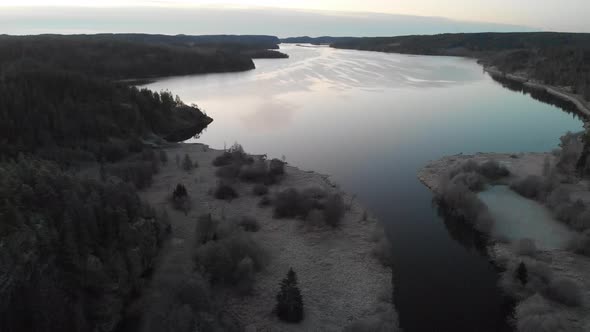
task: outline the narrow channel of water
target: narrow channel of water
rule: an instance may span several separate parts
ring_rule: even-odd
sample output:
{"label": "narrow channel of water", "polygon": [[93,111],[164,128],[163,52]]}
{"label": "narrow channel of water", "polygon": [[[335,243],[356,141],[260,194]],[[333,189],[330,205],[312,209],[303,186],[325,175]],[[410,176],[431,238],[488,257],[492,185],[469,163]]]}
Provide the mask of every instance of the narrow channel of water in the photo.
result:
{"label": "narrow channel of water", "polygon": [[179,77],[160,80],[147,87],[156,90],[170,90],[188,103],[196,103],[216,120],[197,140],[218,149],[238,141],[250,153],[265,153],[273,157],[285,156],[287,161],[299,167],[329,174],[346,190],[353,193],[383,221],[393,244],[395,301],[405,331],[495,331],[510,330],[505,321],[510,302],[497,287],[497,270],[479,250],[486,241],[462,224],[443,217],[432,204],[432,195],[416,178],[416,171],[429,160],[455,153],[548,151],[556,147],[563,132],[583,130],[581,121],[554,106],[542,103],[521,93],[510,91],[491,79],[474,60],[464,58],[415,56],[283,45],[281,50],[291,55],[289,60],[256,60],[257,70],[248,72]]}

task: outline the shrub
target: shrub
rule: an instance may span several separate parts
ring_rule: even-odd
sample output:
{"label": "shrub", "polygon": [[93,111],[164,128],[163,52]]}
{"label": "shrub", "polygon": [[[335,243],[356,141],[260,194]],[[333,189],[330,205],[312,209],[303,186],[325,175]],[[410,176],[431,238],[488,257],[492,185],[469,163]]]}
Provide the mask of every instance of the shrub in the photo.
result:
{"label": "shrub", "polygon": [[226,152],[225,152],[221,155],[216,157],[213,161],[213,165],[216,167],[218,167],[228,165],[232,163],[232,156],[230,153]]}
{"label": "shrub", "polygon": [[272,159],[269,164],[268,176],[267,181],[269,184],[273,184],[279,182],[281,177],[285,174],[285,162],[282,161],[278,159]]}
{"label": "shrub", "polygon": [[215,173],[217,177],[227,180],[233,180],[237,178],[239,176],[240,172],[240,168],[238,165],[232,164],[228,164],[230,165],[225,165],[218,168]]}
{"label": "shrub", "polygon": [[211,214],[207,214],[199,217],[197,221],[195,233],[196,234],[197,244],[204,244],[210,241],[217,239],[217,234],[218,222],[212,218]]}
{"label": "shrub", "polygon": [[166,151],[164,150],[160,150],[159,153],[159,159],[162,165],[166,165],[168,161],[168,156]]}
{"label": "shrub", "polygon": [[476,173],[487,178],[491,180],[497,180],[503,177],[510,175],[510,173],[507,168],[501,165],[497,161],[491,160],[487,161],[480,165],[475,161],[470,159],[454,169],[449,173],[449,178],[452,179],[458,175],[462,173]]}
{"label": "shrub", "polygon": [[316,209],[312,209],[307,215],[304,220],[306,226],[315,227],[317,227],[325,224],[324,212],[322,210]]}
{"label": "shrub", "polygon": [[521,262],[515,272],[515,276],[514,274],[515,279],[519,280],[521,284],[523,286],[527,284],[528,280],[528,273],[525,264],[522,262]]}
{"label": "shrub", "polygon": [[575,330],[566,316],[556,311],[548,305],[544,299],[539,295],[537,294],[532,296],[516,307],[517,328],[519,332],[542,332],[565,331],[571,331]]}
{"label": "shrub", "polygon": [[576,236],[572,241],[570,245],[570,250],[574,251],[576,253],[587,256],[590,256],[590,231],[585,231],[585,232]]}
{"label": "shrub", "polygon": [[537,253],[537,249],[534,240],[530,239],[520,239],[516,244],[516,250],[517,254],[522,255],[534,257]]}
{"label": "shrub", "polygon": [[393,250],[390,242],[384,233],[377,241],[373,249],[372,253],[375,258],[384,266],[392,266],[393,262]]}
{"label": "shrub", "polygon": [[231,284],[233,276],[233,271],[234,265],[230,254],[228,248],[224,245],[217,241],[210,241],[201,246],[197,249],[195,257],[198,265],[201,270],[209,279],[213,283],[224,283]]}
{"label": "shrub", "polygon": [[503,177],[510,175],[510,173],[507,168],[501,165],[496,161],[491,160],[484,163],[478,167],[477,172],[483,176],[484,176],[491,180],[497,180]]}
{"label": "shrub", "polygon": [[307,214],[311,208],[311,204],[307,204],[305,197],[299,193],[296,189],[291,188],[283,191],[277,194],[274,200],[274,216],[278,218],[290,218],[301,217],[305,218]]}
{"label": "shrub", "polygon": [[249,257],[244,257],[238,264],[235,269],[234,278],[236,281],[236,285],[237,289],[240,294],[247,294],[251,293],[255,280],[255,271],[254,264],[253,260]]}
{"label": "shrub", "polygon": [[253,187],[252,191],[254,195],[258,196],[262,196],[267,194],[268,192],[269,191],[267,186],[262,184],[257,184]]}
{"label": "shrub", "polygon": [[126,182],[133,183],[137,189],[144,189],[152,185],[154,170],[152,163],[147,161],[130,161],[128,162],[123,162],[107,166],[106,168],[106,172],[117,177]]}
{"label": "shrub", "polygon": [[251,164],[242,165],[239,170],[239,176],[241,180],[253,182],[261,182],[266,180],[268,176],[268,168],[265,160],[259,159]]}
{"label": "shrub", "polygon": [[547,298],[565,305],[573,307],[580,306],[583,302],[581,289],[579,285],[572,280],[568,279],[557,279],[552,281],[547,289],[546,294]]}
{"label": "shrub", "polygon": [[188,273],[184,271],[178,271],[169,269],[164,271],[152,282],[152,286],[145,302],[148,307],[143,313],[143,330],[147,332],[172,331],[185,332],[193,331],[198,319],[199,313],[206,313],[212,309],[210,295],[209,284],[204,278],[197,273]]}
{"label": "shrub", "polygon": [[543,200],[546,194],[547,187],[542,177],[534,175],[530,175],[523,179],[513,182],[510,186],[511,189],[516,192],[522,196],[527,198],[534,199]]}
{"label": "shrub", "polygon": [[569,132],[560,138],[561,142],[560,145],[561,151],[560,151],[556,165],[559,169],[566,173],[571,173],[575,171],[579,159],[582,154],[583,148],[583,144],[580,138],[580,134],[576,134]]}
{"label": "shrub", "polygon": [[550,207],[555,208],[565,204],[570,204],[571,202],[570,192],[567,188],[563,186],[560,186],[549,192],[546,198],[547,205]]}
{"label": "shrub", "polygon": [[297,323],[303,320],[303,301],[302,296],[297,284],[297,277],[292,268],[288,271],[286,278],[281,281],[280,290],[276,297],[277,303],[275,309],[276,314],[281,320],[293,323]]}
{"label": "shrub", "polygon": [[583,232],[590,229],[590,209],[588,209],[578,215],[573,222],[572,225],[576,230]]}
{"label": "shrub", "polygon": [[264,195],[260,200],[258,204],[259,208],[260,206],[261,208],[270,206],[272,203],[272,201],[268,195]]}
{"label": "shrub", "polygon": [[285,169],[285,162],[282,161],[278,159],[272,159],[270,162],[269,169],[269,173],[273,176],[283,175],[285,172],[284,167]]}
{"label": "shrub", "polygon": [[485,182],[481,175],[477,173],[472,172],[468,173],[461,173],[455,176],[452,180],[453,183],[462,184],[466,186],[469,190],[474,191],[480,191],[485,189]]}
{"label": "shrub", "polygon": [[253,161],[252,158],[247,155],[244,151],[241,145],[235,143],[229,150],[225,152],[221,155],[216,157],[213,162],[213,165],[217,167],[232,164],[239,164],[237,165],[249,164]]}
{"label": "shrub", "polygon": [[238,197],[238,195],[234,188],[230,185],[220,181],[217,186],[214,192],[214,196],[216,199],[225,200],[230,200],[230,201]]}
{"label": "shrub", "polygon": [[450,178],[454,177],[458,174],[462,172],[464,173],[477,172],[478,168],[478,164],[474,161],[470,159],[451,172]]}
{"label": "shrub", "polygon": [[127,145],[124,141],[111,141],[113,142],[106,143],[101,146],[99,154],[100,154],[100,159],[104,160],[108,162],[116,162],[126,157],[129,153]]}
{"label": "shrub", "polygon": [[[275,218],[301,218],[306,221],[312,221],[323,220],[327,224],[336,227],[340,222],[345,212],[346,207],[340,194],[327,195],[323,190],[316,188],[307,188],[302,193],[293,188],[289,188],[277,194],[273,201]],[[308,219],[309,214],[313,211],[320,211],[322,215],[320,219],[316,215]]]}
{"label": "shrub", "polygon": [[207,275],[212,282],[238,286],[238,290],[242,291],[249,288],[253,280],[253,272],[261,270],[268,262],[268,255],[253,239],[249,233],[245,232],[234,223],[221,223],[207,215],[199,218],[197,226],[197,237],[198,241],[195,253],[195,261],[199,269]]}
{"label": "shrub", "polygon": [[259,231],[260,227],[260,226],[257,221],[257,220],[252,217],[247,216],[243,216],[238,222],[238,224],[244,231],[249,232],[255,232]]}
{"label": "shrub", "polygon": [[397,325],[397,315],[394,311],[391,304],[387,303],[383,303],[376,309],[375,313],[352,322],[342,330],[345,332],[397,332],[401,331]]}
{"label": "shrub", "polygon": [[188,172],[189,171],[190,171],[194,168],[194,164],[188,154],[185,154],[185,155],[182,162],[182,169]]}
{"label": "shrub", "polygon": [[328,197],[325,204],[324,211],[324,218],[326,223],[331,226],[335,227],[339,225],[343,216],[345,212],[345,206],[342,198],[340,194],[335,194]]}
{"label": "shrub", "polygon": [[449,183],[442,187],[440,193],[437,198],[442,208],[452,215],[467,221],[473,223],[476,229],[485,233],[489,232],[493,224],[493,221],[490,216],[487,208],[483,202],[472,192],[464,185]]}

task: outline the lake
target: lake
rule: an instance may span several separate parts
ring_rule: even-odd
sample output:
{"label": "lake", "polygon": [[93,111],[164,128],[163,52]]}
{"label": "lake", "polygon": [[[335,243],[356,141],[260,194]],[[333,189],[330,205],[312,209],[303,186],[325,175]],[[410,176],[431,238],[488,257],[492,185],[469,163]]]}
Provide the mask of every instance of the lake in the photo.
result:
{"label": "lake", "polygon": [[386,226],[394,249],[394,298],[402,327],[407,331],[493,331],[510,330],[505,321],[510,304],[497,287],[497,270],[477,248],[477,234],[463,225],[441,217],[432,201],[432,194],[416,179],[416,172],[428,161],[450,154],[484,152],[511,152],[548,151],[558,146],[560,136],[566,132],[582,130],[582,121],[554,106],[542,103],[522,93],[506,89],[490,78],[474,60],[454,57],[430,57],[331,49],[327,47],[282,45],[281,50],[290,55],[290,59],[256,60],[257,69],[247,72],[166,78],[149,85],[152,90],[169,90],[188,103],[196,103],[215,120],[197,140],[219,149],[239,141],[248,152],[286,159],[292,165],[328,174],[347,191],[355,194]]}

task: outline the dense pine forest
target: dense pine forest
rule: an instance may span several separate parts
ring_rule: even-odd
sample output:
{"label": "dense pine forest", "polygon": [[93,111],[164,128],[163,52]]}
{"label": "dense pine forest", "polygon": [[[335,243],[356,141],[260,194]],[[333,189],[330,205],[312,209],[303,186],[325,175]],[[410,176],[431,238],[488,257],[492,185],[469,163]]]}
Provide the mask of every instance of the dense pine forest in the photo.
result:
{"label": "dense pine forest", "polygon": [[4,71],[9,67],[19,63],[28,66],[42,63],[53,70],[66,70],[104,78],[117,79],[144,78],[205,73],[239,71],[254,69],[254,64],[250,57],[218,48],[205,53],[188,48],[120,40],[122,38],[117,38],[77,36],[43,35],[41,36],[0,36],[0,67]]}
{"label": "dense pine forest", "polygon": [[[0,331],[113,331],[120,321],[127,302],[141,291],[162,242],[169,228],[165,211],[157,211],[139,198],[137,191],[150,183],[152,175],[157,172],[161,158],[153,148],[160,144],[185,140],[197,134],[213,120],[194,106],[188,106],[168,92],[155,92],[126,85],[118,80],[185,74],[246,70],[254,68],[251,57],[231,51],[232,47],[222,47],[211,53],[196,52],[193,48],[122,40],[105,36],[62,36],[49,35],[24,37],[0,36],[0,247]],[[101,176],[81,176],[90,172]]]}
{"label": "dense pine forest", "polygon": [[4,71],[0,87],[0,139],[2,146],[0,153],[9,157],[15,157],[20,153],[38,153],[52,159],[60,157],[57,161],[96,160],[115,161],[123,158],[131,151],[139,152],[141,148],[141,139],[149,134],[175,138],[184,131],[188,131],[180,140],[189,138],[202,130],[211,120],[196,108],[184,104],[167,92],[160,93],[128,86],[89,76],[83,73],[56,70],[48,66],[28,66],[18,65]]}

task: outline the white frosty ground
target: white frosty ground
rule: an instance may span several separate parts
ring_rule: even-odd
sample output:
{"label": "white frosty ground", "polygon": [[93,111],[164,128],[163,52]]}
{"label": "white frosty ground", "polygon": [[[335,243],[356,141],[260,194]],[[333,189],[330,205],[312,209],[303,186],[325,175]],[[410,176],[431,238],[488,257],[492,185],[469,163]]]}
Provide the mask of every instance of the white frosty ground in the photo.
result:
{"label": "white frosty ground", "polygon": [[[162,255],[162,270],[169,264],[192,266],[191,253],[193,246],[195,225],[198,215],[211,212],[215,218],[246,216],[252,216],[261,224],[261,230],[253,235],[270,253],[271,261],[266,270],[258,274],[253,295],[244,297],[227,294],[224,307],[245,326],[247,331],[340,331],[354,321],[383,315],[397,322],[397,317],[391,303],[392,291],[392,270],[383,266],[371,255],[375,244],[372,239],[378,222],[372,218],[362,221],[365,209],[349,195],[344,194],[346,204],[351,203],[351,209],[346,214],[340,227],[309,230],[301,228],[301,221],[289,219],[272,219],[272,208],[260,208],[256,206],[260,198],[251,195],[252,185],[242,183],[235,185],[240,197],[230,203],[214,199],[210,193],[217,183],[212,160],[223,151],[209,149],[201,144],[179,144],[166,150],[170,160],[154,178],[154,184],[141,195],[156,207],[168,206],[168,198],[177,182],[184,184],[189,192],[192,208],[188,215],[168,208],[171,218],[173,239]],[[286,324],[279,321],[272,312],[279,283],[291,266],[297,273],[305,306],[305,320],[300,324]],[[293,167],[286,167],[287,175],[280,185],[270,187],[271,194],[290,187],[301,189],[309,187],[319,187],[329,191],[339,190],[322,175],[303,171]],[[176,154],[182,157],[186,154],[200,166],[190,173],[180,170],[174,163]]]}
{"label": "white frosty ground", "polygon": [[[526,331],[545,332],[581,332],[590,331],[590,258],[560,249],[551,249],[541,250],[533,257],[519,254],[511,243],[497,241],[489,243],[488,252],[493,261],[507,270],[502,275],[501,286],[520,301],[516,307],[516,320],[519,326],[526,326]],[[519,155],[495,153],[481,153],[474,155],[457,155],[444,157],[438,160],[429,162],[425,167],[418,172],[418,178],[435,193],[439,193],[441,189],[441,182],[444,177],[448,177],[448,172],[468,160],[472,160],[480,164],[490,160],[495,161],[507,167],[511,173],[511,178],[521,178],[531,175],[541,175],[544,161],[547,157],[553,165],[553,156],[549,153],[523,153]],[[516,266],[523,261],[527,266],[532,267],[539,265],[547,266],[546,274],[551,275],[554,279],[563,278],[572,280],[581,286],[583,304],[579,307],[569,307],[549,300],[539,295],[528,296],[541,290],[528,288],[515,291],[513,287],[513,276]],[[588,201],[588,187],[583,183],[579,183],[575,197]],[[533,235],[534,230],[530,230],[524,235]],[[544,226],[531,224],[531,228]]]}

